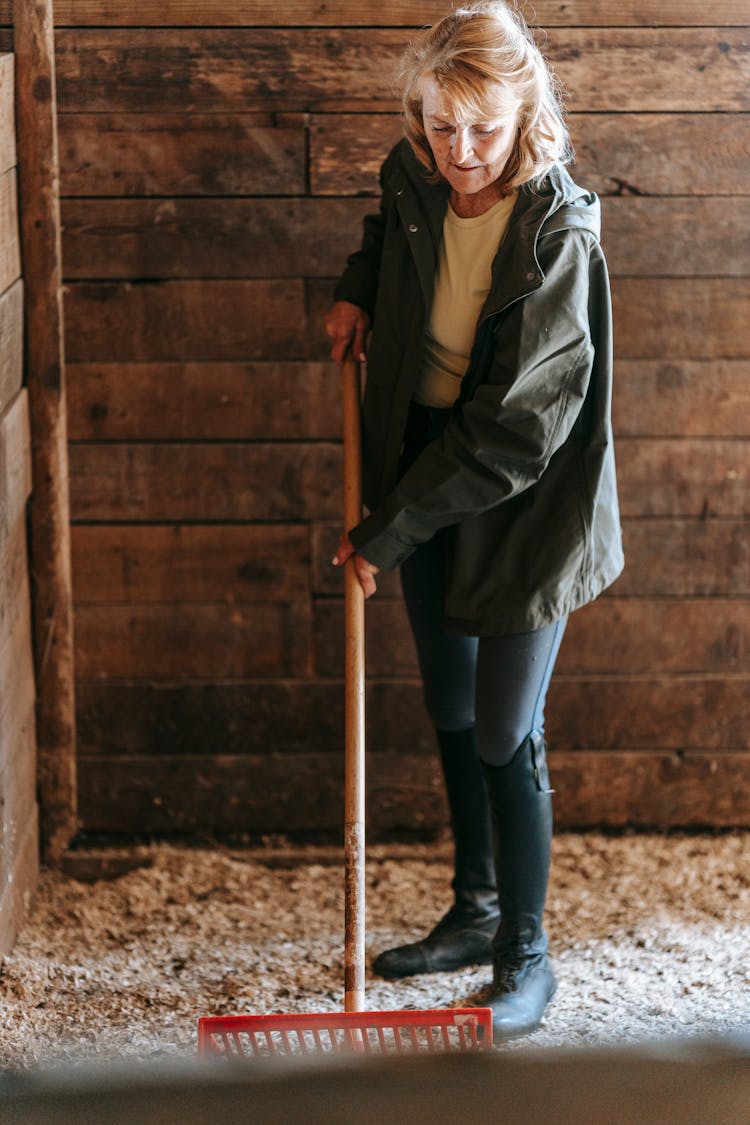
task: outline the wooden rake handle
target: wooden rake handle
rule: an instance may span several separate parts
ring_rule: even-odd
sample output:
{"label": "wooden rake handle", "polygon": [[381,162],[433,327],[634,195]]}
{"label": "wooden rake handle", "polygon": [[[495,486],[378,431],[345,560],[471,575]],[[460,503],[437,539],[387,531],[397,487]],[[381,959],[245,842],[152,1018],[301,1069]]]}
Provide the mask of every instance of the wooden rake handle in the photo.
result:
{"label": "wooden rake handle", "polygon": [[[356,575],[353,557],[345,566],[345,931],[345,1011],[360,1011],[364,1009],[365,945],[365,701],[364,595]],[[344,520],[347,533],[360,522],[362,512],[361,462],[361,394],[359,365],[350,355],[343,364]]]}

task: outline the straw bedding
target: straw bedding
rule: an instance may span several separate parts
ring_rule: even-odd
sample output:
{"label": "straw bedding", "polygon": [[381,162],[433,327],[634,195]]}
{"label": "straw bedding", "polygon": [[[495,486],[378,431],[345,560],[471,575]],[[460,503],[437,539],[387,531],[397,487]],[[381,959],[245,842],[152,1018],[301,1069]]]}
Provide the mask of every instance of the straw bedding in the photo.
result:
{"label": "straw bedding", "polygon": [[[44,871],[33,908],[12,954],[4,958],[0,972],[0,1067],[27,1068],[61,1060],[119,1057],[140,1059],[194,1054],[198,1015],[241,1012],[337,1010],[342,1006],[343,879],[338,866],[321,863],[314,848],[292,867],[267,866],[256,854],[161,845],[144,850],[145,865],[113,880],[87,885],[57,871]],[[719,835],[657,836],[559,835],[555,841],[547,921],[560,987],[542,1028],[518,1045],[529,1047],[630,1043],[646,1039],[750,1033],[750,865],[747,833]],[[423,933],[450,903],[448,852],[420,846],[409,859],[394,859],[374,849],[368,864],[368,955]],[[392,983],[368,977],[367,1005],[373,1008],[432,1008],[476,1001],[488,976],[487,967]]]}

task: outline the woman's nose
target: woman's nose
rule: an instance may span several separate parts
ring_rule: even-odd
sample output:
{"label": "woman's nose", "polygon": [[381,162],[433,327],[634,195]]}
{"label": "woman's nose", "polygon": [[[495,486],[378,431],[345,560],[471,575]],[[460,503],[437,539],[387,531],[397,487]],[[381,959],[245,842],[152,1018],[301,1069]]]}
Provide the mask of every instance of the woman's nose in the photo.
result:
{"label": "woman's nose", "polygon": [[463,163],[472,151],[472,147],[470,135],[468,129],[457,128],[454,135],[453,142],[453,156],[457,163]]}

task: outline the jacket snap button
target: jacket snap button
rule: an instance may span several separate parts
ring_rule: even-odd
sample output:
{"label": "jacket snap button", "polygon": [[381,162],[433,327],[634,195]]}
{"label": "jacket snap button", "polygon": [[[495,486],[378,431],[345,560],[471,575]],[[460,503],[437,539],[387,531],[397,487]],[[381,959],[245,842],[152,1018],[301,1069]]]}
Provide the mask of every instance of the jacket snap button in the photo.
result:
{"label": "jacket snap button", "polygon": [[534,272],[528,272],[526,275],[526,280],[530,282],[538,279],[538,275]]}
{"label": "jacket snap button", "polygon": [[412,223],[413,224],[409,224],[408,230],[412,233],[416,233],[418,231],[418,227],[417,225]]}

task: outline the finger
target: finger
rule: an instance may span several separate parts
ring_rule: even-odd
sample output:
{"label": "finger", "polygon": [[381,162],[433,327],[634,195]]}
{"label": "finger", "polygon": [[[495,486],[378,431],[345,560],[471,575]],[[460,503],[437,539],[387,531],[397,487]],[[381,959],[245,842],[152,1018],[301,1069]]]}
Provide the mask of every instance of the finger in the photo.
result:
{"label": "finger", "polygon": [[376,592],[377,586],[375,579],[378,569],[361,556],[357,555],[355,559],[355,565],[358,579],[366,599]]}
{"label": "finger", "polygon": [[334,344],[332,348],[331,355],[335,362],[341,365],[349,352],[354,336],[354,328],[350,325],[340,329]]}
{"label": "finger", "polygon": [[333,362],[340,366],[342,365],[341,347],[338,341],[332,346],[330,353],[330,357]]}
{"label": "finger", "polygon": [[338,566],[345,564],[348,559],[354,554],[354,548],[347,536],[343,535],[340,538],[338,547],[331,561],[333,565]]}
{"label": "finger", "polygon": [[344,319],[339,311],[332,310],[329,314],[324,317],[324,324],[326,333],[333,338],[338,337],[346,333],[349,329],[348,319]]}
{"label": "finger", "polygon": [[331,350],[331,359],[340,366],[342,365],[348,350],[348,339],[338,338],[335,342]]}
{"label": "finger", "polygon": [[356,329],[352,346],[353,355],[360,361],[364,362],[366,358],[366,329],[363,324],[359,324]]}
{"label": "finger", "polygon": [[377,585],[375,579],[370,571],[358,572],[359,581],[366,599],[372,596],[377,591]]}

